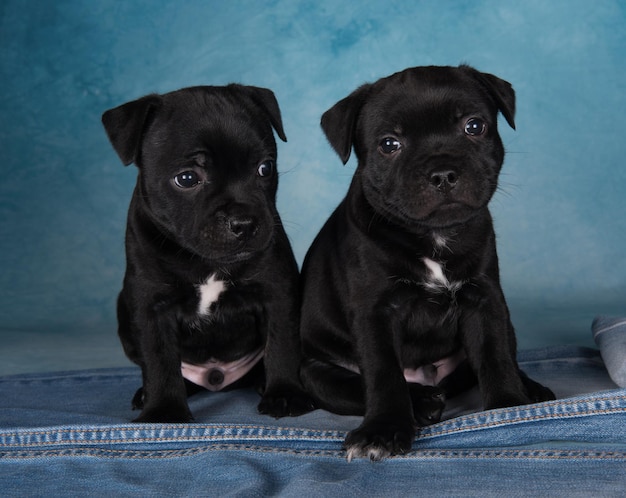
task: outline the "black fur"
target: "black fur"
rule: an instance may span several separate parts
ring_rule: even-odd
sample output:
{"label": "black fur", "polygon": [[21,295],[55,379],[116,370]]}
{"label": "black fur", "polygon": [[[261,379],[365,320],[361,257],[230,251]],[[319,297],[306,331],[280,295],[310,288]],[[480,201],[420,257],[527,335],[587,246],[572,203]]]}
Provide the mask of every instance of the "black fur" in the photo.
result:
{"label": "black fur", "polygon": [[[349,458],[362,456],[378,459],[410,450],[416,426],[437,422],[443,409],[444,397],[478,380],[485,408],[505,407],[554,398],[550,391],[522,375],[517,365],[515,336],[500,283],[495,238],[488,203],[495,191],[504,156],[503,146],[496,127],[499,111],[514,128],[515,94],[510,84],[494,76],[463,67],[415,67],[361,87],[327,111],[322,118],[321,125],[329,141],[345,164],[353,147],[359,163],[346,197],[319,232],[305,259],[302,272],[303,290],[301,333],[305,358],[301,374],[306,389],[316,398],[318,406],[337,413],[365,415],[361,426],[348,434],[345,444]],[[462,350],[467,362],[437,387],[406,383],[402,369],[428,365]],[[427,262],[438,263],[448,286],[436,279]]]}
{"label": "black fur", "polygon": [[[230,363],[260,348],[264,349],[264,368],[254,368],[246,377],[264,390],[258,410],[275,416],[296,415],[312,408],[298,381],[299,350],[297,332],[299,317],[298,269],[274,202],[277,188],[276,149],[272,128],[285,140],[279,108],[273,93],[267,89],[232,84],[225,87],[193,87],[161,95],[150,95],[104,112],[102,120],[111,143],[125,165],[135,162],[139,174],[129,210],[126,239],[127,269],[118,303],[119,335],[127,356],[142,368],[143,386],[133,400],[134,407],[142,409],[137,422],[183,422],[192,420],[186,395],[199,389],[183,379],[180,362],[199,363],[212,359]],[[209,315],[198,316],[199,286],[211,276],[225,283],[226,289],[211,306]]]}

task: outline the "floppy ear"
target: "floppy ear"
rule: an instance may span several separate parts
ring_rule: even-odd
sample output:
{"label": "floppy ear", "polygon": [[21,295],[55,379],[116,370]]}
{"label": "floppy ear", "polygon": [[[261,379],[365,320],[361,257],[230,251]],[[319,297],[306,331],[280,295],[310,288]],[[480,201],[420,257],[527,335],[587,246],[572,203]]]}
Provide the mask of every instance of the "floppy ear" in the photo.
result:
{"label": "floppy ear", "polygon": [[372,85],[367,84],[360,87],[347,97],[341,100],[323,114],[321,120],[321,126],[329,142],[341,159],[344,165],[348,162],[351,152],[356,126],[358,116]]}
{"label": "floppy ear", "polygon": [[102,116],[102,122],[109,139],[113,147],[119,156],[124,165],[128,165],[134,162],[137,158],[143,133],[150,110],[159,106],[161,101],[161,97],[155,94],[143,97],[106,111]]}
{"label": "floppy ear", "polygon": [[491,74],[480,72],[468,66],[460,66],[466,70],[486,88],[495,100],[499,109],[510,126],[515,130],[514,114],[515,116],[515,92],[510,83]]}
{"label": "floppy ear", "polygon": [[270,121],[277,134],[282,141],[286,143],[287,139],[283,127],[279,106],[274,94],[270,89],[260,87],[231,84],[230,86],[238,88],[248,94],[252,99],[256,103],[268,114]]}

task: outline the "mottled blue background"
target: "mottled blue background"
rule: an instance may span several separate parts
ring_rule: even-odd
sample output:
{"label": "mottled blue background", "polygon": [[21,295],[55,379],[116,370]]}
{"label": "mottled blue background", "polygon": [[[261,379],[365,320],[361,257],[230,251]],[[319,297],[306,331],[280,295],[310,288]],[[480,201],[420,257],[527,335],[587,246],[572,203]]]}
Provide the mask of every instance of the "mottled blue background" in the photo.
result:
{"label": "mottled blue background", "polygon": [[501,187],[491,204],[497,227],[503,284],[513,313],[521,347],[571,343],[591,345],[589,326],[595,313],[626,313],[626,178],[624,124],[626,105],[626,3],[615,0],[513,1],[492,0],[454,1],[183,1],[3,0],[0,4],[0,362],[1,372],[125,364],[116,336],[114,304],[124,270],[123,239],[125,216],[136,174],[133,166],[124,169],[107,141],[99,120],[102,111],[150,92],[163,92],[190,85],[238,82],[273,88],[281,106],[288,143],[278,143],[280,176],[279,207],[299,261],[327,215],[343,197],[355,165],[354,159],[344,168],[327,143],[319,127],[320,114],[359,85],[413,65],[468,63],[513,82],[518,97],[517,132],[500,126],[508,154],[501,178]]}

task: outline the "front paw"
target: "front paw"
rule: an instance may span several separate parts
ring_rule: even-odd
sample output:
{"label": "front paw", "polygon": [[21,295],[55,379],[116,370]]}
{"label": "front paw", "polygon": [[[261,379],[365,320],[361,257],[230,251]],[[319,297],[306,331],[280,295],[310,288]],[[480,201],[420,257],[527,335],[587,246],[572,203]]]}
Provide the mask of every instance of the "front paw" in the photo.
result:
{"label": "front paw", "polygon": [[489,396],[484,402],[484,410],[489,410],[521,406],[533,403],[534,402],[523,393],[511,393],[500,393],[496,396]]}
{"label": "front paw", "polygon": [[525,378],[523,381],[528,395],[532,402],[537,402],[551,401],[556,399],[555,395],[550,389],[535,381],[529,378]]}
{"label": "front paw", "polygon": [[485,402],[484,409],[493,409],[510,407],[542,402],[556,399],[554,393],[548,388],[528,378],[523,376],[522,379],[525,389],[521,392],[509,392],[501,393],[496,396],[491,396]]}
{"label": "front paw", "polygon": [[295,391],[287,391],[272,393],[265,393],[258,405],[258,409],[259,413],[277,418],[281,418],[287,416],[299,416],[314,410],[317,408],[314,402],[307,394],[302,391]]}
{"label": "front paw", "polygon": [[411,448],[415,433],[414,425],[408,421],[380,419],[375,421],[364,422],[360,427],[348,433],[344,443],[344,448],[347,453],[347,458],[349,462],[354,458],[368,458],[372,461],[379,461],[389,456],[407,453]]}
{"label": "front paw", "polygon": [[183,423],[192,422],[194,419],[187,405],[173,404],[164,404],[159,406],[151,407],[148,406],[144,408],[139,416],[133,420],[133,422],[142,423]]}
{"label": "front paw", "polygon": [[144,394],[143,387],[140,387],[135,393],[131,402],[132,410],[142,410],[144,406]]}

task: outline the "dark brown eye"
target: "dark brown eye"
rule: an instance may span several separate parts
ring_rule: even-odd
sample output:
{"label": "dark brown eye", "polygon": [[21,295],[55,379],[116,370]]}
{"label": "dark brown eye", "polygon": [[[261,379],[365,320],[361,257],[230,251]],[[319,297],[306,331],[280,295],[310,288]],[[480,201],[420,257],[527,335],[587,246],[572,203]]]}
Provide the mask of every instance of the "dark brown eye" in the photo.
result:
{"label": "dark brown eye", "polygon": [[201,179],[197,173],[193,171],[187,171],[180,173],[174,177],[174,182],[176,186],[183,189],[187,189],[192,188],[201,183]]}
{"label": "dark brown eye", "polygon": [[400,142],[396,139],[392,137],[386,137],[379,143],[379,149],[383,154],[387,155],[392,154],[400,150],[402,146]]}
{"label": "dark brown eye", "polygon": [[485,133],[487,126],[483,120],[479,118],[471,118],[466,121],[464,129],[465,133],[470,136],[479,136]]}
{"label": "dark brown eye", "polygon": [[268,177],[272,175],[274,173],[275,167],[274,161],[270,160],[269,160],[262,162],[259,166],[257,170],[257,174],[261,177]]}

